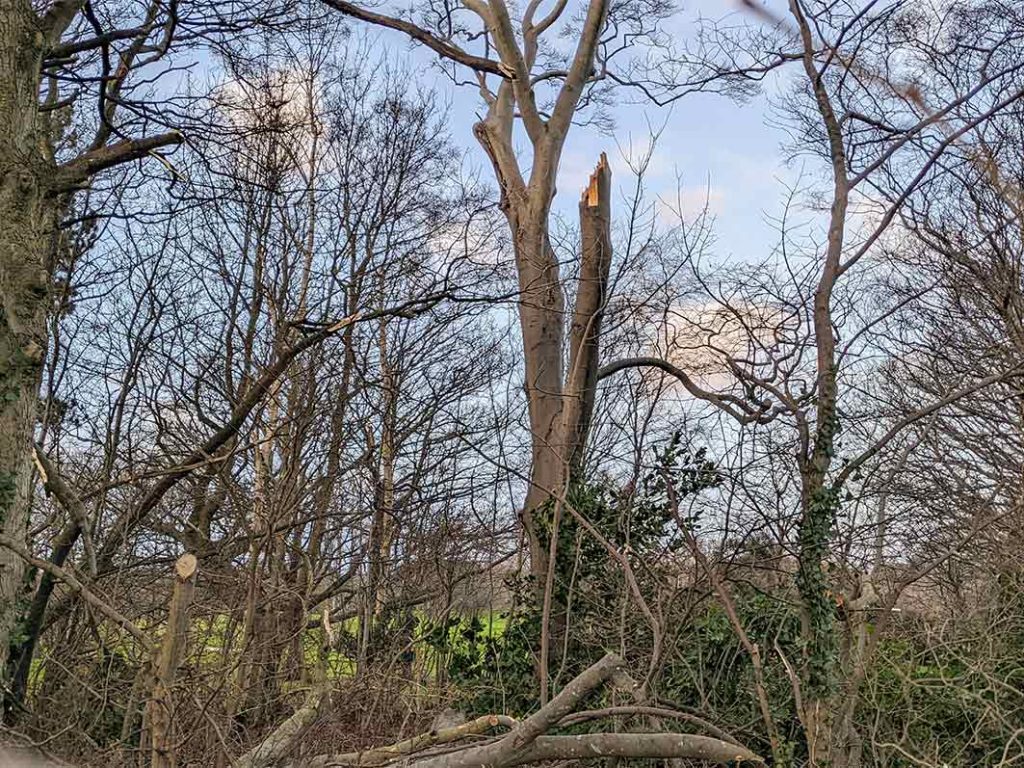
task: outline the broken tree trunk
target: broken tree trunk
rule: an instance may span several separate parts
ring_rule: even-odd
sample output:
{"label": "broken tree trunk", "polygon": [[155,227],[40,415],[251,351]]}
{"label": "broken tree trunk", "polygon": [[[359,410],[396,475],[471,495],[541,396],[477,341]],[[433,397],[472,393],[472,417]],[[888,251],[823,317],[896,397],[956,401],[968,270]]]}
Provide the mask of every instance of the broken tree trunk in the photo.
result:
{"label": "broken tree trunk", "polygon": [[603,152],[580,201],[581,256],[579,279],[569,334],[570,354],[565,386],[566,403],[563,412],[563,435],[570,452],[566,456],[571,474],[576,475],[581,471],[597,390],[602,320],[606,303],[612,256],[611,231],[611,172],[606,156]]}
{"label": "broken tree trunk", "polygon": [[[610,222],[611,214],[611,170],[603,152],[580,199],[581,254],[578,283],[569,333],[569,364],[564,379],[559,409],[556,447],[560,454],[548,461],[557,461],[558,484],[541,489],[557,498],[568,491],[568,484],[581,476],[587,439],[590,429],[597,388],[602,318],[606,302],[612,254]],[[562,507],[559,501],[553,505],[548,545],[543,572],[534,564],[538,587],[542,586],[542,623],[538,666],[541,704],[548,702],[550,669],[559,665],[567,623],[564,600],[556,596],[557,546]]]}
{"label": "broken tree trunk", "polygon": [[148,751],[151,768],[176,768],[177,762],[175,745],[173,689],[177,671],[183,659],[187,640],[188,622],[188,610],[193,597],[197,573],[197,560],[193,554],[185,554],[177,560],[174,570],[175,580],[169,610],[167,629],[153,662],[153,683],[150,697],[146,705],[141,743],[143,761]]}

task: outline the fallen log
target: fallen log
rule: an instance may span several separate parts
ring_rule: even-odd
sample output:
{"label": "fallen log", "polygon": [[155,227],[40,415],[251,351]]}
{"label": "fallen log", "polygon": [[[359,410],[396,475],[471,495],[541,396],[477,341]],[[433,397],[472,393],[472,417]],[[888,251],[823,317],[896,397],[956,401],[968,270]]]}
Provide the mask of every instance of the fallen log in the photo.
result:
{"label": "fallen log", "polygon": [[[549,731],[559,726],[596,718],[602,711],[575,712],[586,696],[604,684],[619,684],[631,681],[624,669],[624,662],[615,654],[608,654],[567,684],[557,696],[530,716],[519,722],[496,715],[488,715],[454,727],[430,732],[390,745],[357,752],[317,756],[292,763],[290,768],[361,768],[386,766],[399,762],[412,768],[508,768],[529,763],[553,760],[583,760],[605,758],[647,758],[699,760],[707,763],[765,765],[760,756],[730,738],[678,733],[595,733],[575,735],[547,735]],[[439,753],[431,748],[485,733],[499,725],[512,728],[505,736]],[[647,708],[646,714],[667,714],[665,709]],[[608,715],[625,713],[625,708],[608,708]],[[693,723],[701,719],[687,716],[680,719]]]}

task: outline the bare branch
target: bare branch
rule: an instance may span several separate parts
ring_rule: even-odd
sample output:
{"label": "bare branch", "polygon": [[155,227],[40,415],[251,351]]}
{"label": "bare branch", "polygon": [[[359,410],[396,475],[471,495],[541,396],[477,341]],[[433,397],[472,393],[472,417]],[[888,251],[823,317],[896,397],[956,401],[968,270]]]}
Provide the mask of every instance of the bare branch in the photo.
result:
{"label": "bare branch", "polygon": [[184,140],[180,133],[175,131],[139,139],[125,140],[85,153],[63,165],[58,172],[58,180],[53,189],[56,192],[69,191],[84,183],[92,176],[104,170],[151,155],[155,150],[180,144]]}
{"label": "bare branch", "polygon": [[68,571],[40,558],[35,557],[21,544],[4,535],[0,535],[0,545],[16,554],[29,564],[51,575],[66,585],[72,592],[81,596],[84,601],[130,634],[150,653],[155,648],[148,636],[130,620],[112,607],[88,588],[76,577]]}
{"label": "bare branch", "polygon": [[412,39],[424,44],[443,58],[456,62],[475,70],[497,75],[510,80],[513,76],[504,65],[496,61],[468,53],[457,46],[408,21],[373,12],[344,0],[321,0],[327,5],[351,17],[373,24],[402,32]]}
{"label": "bare branch", "polygon": [[624,358],[605,365],[598,370],[597,379],[601,380],[627,368],[650,367],[659,369],[676,378],[692,396],[709,403],[722,410],[743,424],[754,423],[766,423],[775,418],[781,410],[777,407],[772,409],[760,408],[755,410],[745,401],[732,395],[712,392],[699,387],[686,372],[669,362],[657,357],[638,356],[640,357]]}

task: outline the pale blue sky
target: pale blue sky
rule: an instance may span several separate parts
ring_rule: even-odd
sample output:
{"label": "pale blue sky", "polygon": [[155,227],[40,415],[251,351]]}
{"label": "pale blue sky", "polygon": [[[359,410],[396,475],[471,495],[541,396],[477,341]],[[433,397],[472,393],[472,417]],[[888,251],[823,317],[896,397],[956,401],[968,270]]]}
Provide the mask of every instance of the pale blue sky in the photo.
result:
{"label": "pale blue sky", "polygon": [[[574,126],[565,147],[559,173],[555,210],[573,221],[578,197],[601,152],[606,152],[612,167],[616,193],[613,204],[621,217],[626,215],[623,196],[631,194],[635,182],[622,155],[631,145],[640,153],[649,141],[651,126],[661,131],[649,170],[646,187],[650,197],[682,202],[684,213],[694,214],[708,201],[715,220],[715,258],[722,260],[759,260],[768,256],[780,237],[768,217],[779,217],[788,186],[794,183],[799,169],[785,165],[780,146],[786,137],[778,127],[771,125],[768,99],[763,92],[742,103],[716,94],[691,94],[666,108],[641,100],[637,91],[618,91],[621,103],[609,110],[615,126],[611,135],[584,125]],[[416,76],[410,79],[410,87],[430,87],[438,92],[449,106],[448,125],[451,138],[467,151],[467,160],[487,182],[494,182],[487,159],[470,130],[483,106],[476,88],[455,86],[436,66],[438,56],[399,33],[352,21],[352,28],[368,38],[384,57],[406,65]],[[681,9],[670,25],[681,39],[693,34],[698,16],[729,21],[760,23],[740,9],[738,0],[678,0]],[[780,12],[782,0],[760,0],[768,7]],[[414,0],[401,0],[383,7],[394,10],[408,5]],[[778,85],[769,79],[762,88],[771,93]],[[180,88],[181,79],[171,78]]]}

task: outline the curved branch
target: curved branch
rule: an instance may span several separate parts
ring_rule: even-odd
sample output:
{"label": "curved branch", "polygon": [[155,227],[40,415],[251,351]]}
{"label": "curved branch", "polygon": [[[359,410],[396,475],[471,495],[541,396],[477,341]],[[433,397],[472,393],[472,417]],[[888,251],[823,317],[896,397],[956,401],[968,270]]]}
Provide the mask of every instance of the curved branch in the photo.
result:
{"label": "curved branch", "polygon": [[612,706],[602,709],[586,710],[575,713],[564,719],[559,723],[559,727],[564,727],[594,720],[626,716],[643,716],[657,719],[674,720],[689,723],[705,730],[713,737],[721,741],[742,747],[741,743],[729,733],[703,718],[697,715],[665,706],[641,705]]}
{"label": "curved branch", "polygon": [[980,379],[899,419],[877,440],[857,456],[846,463],[834,480],[833,487],[841,488],[854,472],[883,449],[904,430],[916,422],[953,404],[967,396],[993,385],[1014,378],[1024,376],[1024,367],[1018,366],[1012,369]]}
{"label": "curved branch", "polygon": [[53,188],[57,192],[67,191],[85,182],[92,176],[102,171],[130,161],[148,156],[156,149],[177,145],[183,142],[183,136],[175,130],[170,132],[144,138],[127,140],[108,145],[85,153],[63,165],[58,171],[58,176]]}
{"label": "curved branch", "polygon": [[500,62],[468,53],[457,46],[408,21],[373,12],[344,0],[321,0],[328,6],[348,16],[373,24],[402,32],[412,39],[421,43],[437,53],[441,57],[461,64],[475,70],[494,74],[507,79],[511,79],[510,73]]}
{"label": "curved branch", "polygon": [[52,45],[46,52],[45,60],[50,61],[64,59],[79,53],[92,50],[117,41],[135,38],[150,31],[151,27],[136,27],[114,30],[85,39]]}
{"label": "curved branch", "polygon": [[80,595],[84,601],[133,636],[148,652],[152,652],[154,647],[149,637],[129,619],[114,609],[89,589],[70,572],[43,559],[33,556],[23,545],[4,535],[0,535],[0,545],[16,554],[30,565],[41,570],[66,584],[69,590]]}
{"label": "curved branch", "polygon": [[52,493],[72,518],[72,528],[77,532],[70,537],[75,538],[80,534],[83,540],[87,562],[91,576],[96,577],[96,558],[89,526],[89,517],[81,498],[77,492],[65,481],[40,444],[35,444],[33,448],[33,455],[41,481],[47,493]]}
{"label": "curved branch", "polygon": [[770,410],[765,407],[754,409],[748,403],[733,395],[716,393],[703,389],[683,370],[669,362],[660,358],[647,356],[619,359],[600,368],[597,375],[599,381],[627,368],[650,367],[656,368],[676,378],[693,397],[708,402],[744,424],[755,423],[768,423],[779,413],[778,407]]}
{"label": "curved branch", "polygon": [[340,319],[309,334],[282,353],[253,385],[235,407],[227,421],[181,461],[171,468],[145,493],[140,501],[115,522],[98,554],[98,568],[101,572],[110,564],[125,538],[178,482],[223,447],[239,432],[253,410],[263,402],[275,383],[301,354],[328,339],[350,325],[388,316],[412,317],[427,311],[449,296],[448,291],[410,299],[400,304],[370,311],[358,312]]}

